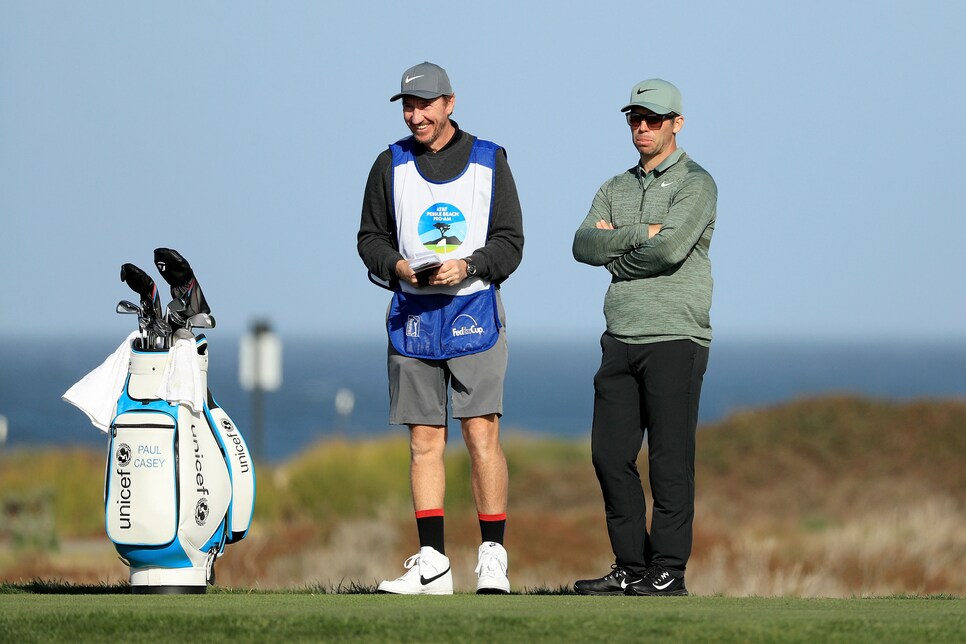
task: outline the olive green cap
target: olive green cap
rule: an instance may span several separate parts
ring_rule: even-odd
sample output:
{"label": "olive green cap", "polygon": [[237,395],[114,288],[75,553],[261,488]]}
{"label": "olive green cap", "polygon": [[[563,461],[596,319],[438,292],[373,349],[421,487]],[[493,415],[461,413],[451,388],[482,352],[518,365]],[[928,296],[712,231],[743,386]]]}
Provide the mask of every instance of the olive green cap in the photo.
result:
{"label": "olive green cap", "polygon": [[638,83],[632,88],[629,103],[620,110],[624,113],[634,107],[640,107],[645,108],[657,114],[665,115],[673,112],[678,115],[682,115],[683,111],[681,94],[677,87],[667,81],[660,79],[650,79]]}

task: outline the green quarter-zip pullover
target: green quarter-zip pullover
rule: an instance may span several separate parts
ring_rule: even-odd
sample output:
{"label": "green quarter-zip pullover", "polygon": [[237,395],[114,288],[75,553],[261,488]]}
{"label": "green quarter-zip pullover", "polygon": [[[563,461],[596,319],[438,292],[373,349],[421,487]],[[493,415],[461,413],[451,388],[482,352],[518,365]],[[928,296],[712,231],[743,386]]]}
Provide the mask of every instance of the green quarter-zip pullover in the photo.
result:
{"label": "green quarter-zip pullover", "polygon": [[[712,282],[709,248],[715,225],[717,190],[713,177],[679,148],[647,175],[638,165],[605,182],[595,196],[589,213],[576,232],[573,244],[573,255],[577,261],[595,266],[604,266],[613,276],[605,298],[604,313],[608,333],[625,343],[636,344],[682,339],[689,339],[703,346],[709,346],[712,338],[710,316]],[[600,219],[614,225],[614,230],[595,228]],[[660,232],[648,238],[649,226],[654,229],[660,225]]]}

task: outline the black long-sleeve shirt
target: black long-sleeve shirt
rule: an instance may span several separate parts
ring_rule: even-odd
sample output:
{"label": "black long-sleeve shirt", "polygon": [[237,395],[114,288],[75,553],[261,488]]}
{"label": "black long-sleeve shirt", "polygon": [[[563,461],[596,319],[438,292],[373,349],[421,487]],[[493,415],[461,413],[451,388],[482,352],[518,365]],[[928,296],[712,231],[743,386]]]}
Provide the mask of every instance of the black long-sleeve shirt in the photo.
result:
{"label": "black long-sleeve shirt", "polygon": [[[514,180],[507,162],[505,151],[501,149],[502,154],[496,154],[491,216],[486,243],[470,255],[478,270],[478,276],[498,285],[508,278],[521,262],[524,243],[522,212]],[[364,263],[373,275],[384,281],[396,281],[395,264],[404,257],[398,252],[392,183],[392,156],[387,147],[376,159],[370,171],[365,191],[359,231],[357,237],[357,249]],[[461,130],[455,122],[456,131],[450,142],[437,153],[429,153],[425,147],[417,143],[414,150],[415,161],[421,174],[431,181],[442,182],[453,180],[466,169],[475,137]]]}

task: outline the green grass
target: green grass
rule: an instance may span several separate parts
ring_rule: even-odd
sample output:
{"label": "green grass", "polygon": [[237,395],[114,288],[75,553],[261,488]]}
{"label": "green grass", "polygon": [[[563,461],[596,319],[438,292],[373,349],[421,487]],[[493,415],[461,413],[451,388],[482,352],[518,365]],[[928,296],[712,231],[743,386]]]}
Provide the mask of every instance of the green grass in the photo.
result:
{"label": "green grass", "polygon": [[171,641],[212,642],[229,641],[403,641],[438,642],[537,641],[818,642],[966,642],[966,600],[948,598],[810,599],[701,597],[667,598],[582,597],[571,595],[543,595],[422,597],[298,592],[268,593],[222,590],[202,596],[132,596],[119,587],[117,594],[60,594],[14,593],[9,585],[0,597],[0,642],[97,641],[112,642]]}

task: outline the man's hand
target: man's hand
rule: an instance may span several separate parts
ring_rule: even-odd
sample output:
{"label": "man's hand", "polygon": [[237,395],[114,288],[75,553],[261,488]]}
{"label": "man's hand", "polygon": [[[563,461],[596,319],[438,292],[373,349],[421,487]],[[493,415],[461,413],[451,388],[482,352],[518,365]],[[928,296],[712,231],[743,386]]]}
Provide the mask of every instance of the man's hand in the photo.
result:
{"label": "man's hand", "polygon": [[466,279],[466,264],[461,258],[454,260],[448,260],[431,273],[429,277],[429,284],[439,286],[454,286]]}
{"label": "man's hand", "polygon": [[602,229],[613,230],[616,228],[612,224],[602,219],[597,221],[595,225],[597,229]]}
{"label": "man's hand", "polygon": [[400,282],[404,282],[416,287],[420,286],[416,275],[411,268],[408,261],[404,259],[400,259],[395,266],[395,272]]}

